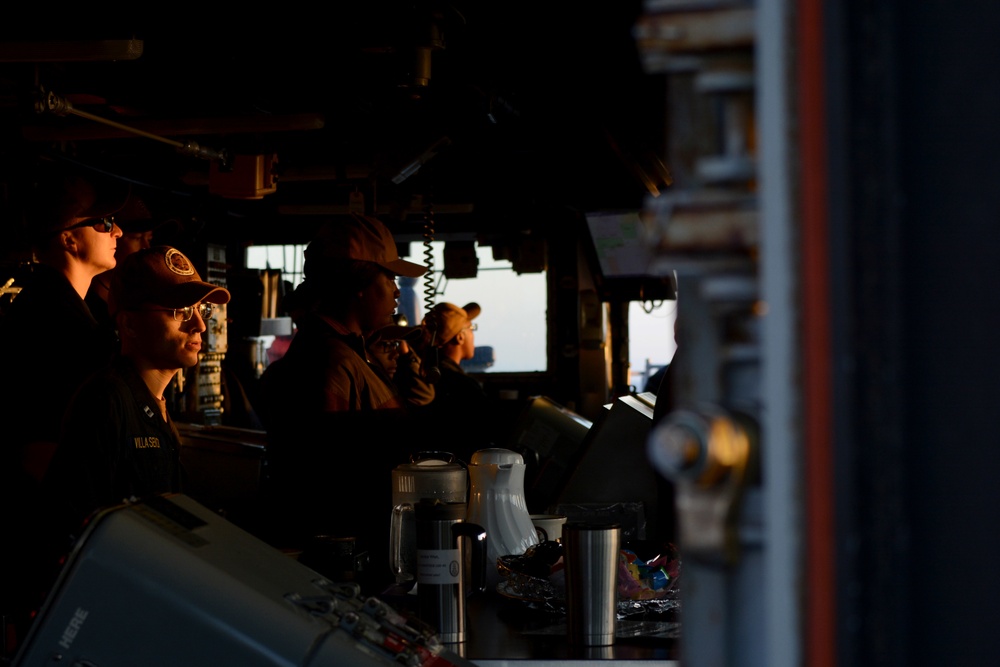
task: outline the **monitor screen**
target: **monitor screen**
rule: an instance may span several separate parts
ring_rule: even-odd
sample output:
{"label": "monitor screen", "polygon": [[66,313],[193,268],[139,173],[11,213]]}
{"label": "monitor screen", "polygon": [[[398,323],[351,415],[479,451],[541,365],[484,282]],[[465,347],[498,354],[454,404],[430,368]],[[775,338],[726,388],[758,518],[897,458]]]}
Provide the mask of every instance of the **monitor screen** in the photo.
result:
{"label": "monitor screen", "polygon": [[611,212],[589,213],[585,216],[602,275],[607,278],[642,276],[647,275],[652,255],[651,249],[643,236],[643,224],[637,211],[627,211],[625,212]]}
{"label": "monitor screen", "polygon": [[589,250],[598,290],[605,300],[672,300],[676,298],[676,282],[672,275],[659,273],[652,265],[656,250],[654,242],[649,238],[639,212],[635,211],[595,212],[585,214],[587,228],[591,242]]}

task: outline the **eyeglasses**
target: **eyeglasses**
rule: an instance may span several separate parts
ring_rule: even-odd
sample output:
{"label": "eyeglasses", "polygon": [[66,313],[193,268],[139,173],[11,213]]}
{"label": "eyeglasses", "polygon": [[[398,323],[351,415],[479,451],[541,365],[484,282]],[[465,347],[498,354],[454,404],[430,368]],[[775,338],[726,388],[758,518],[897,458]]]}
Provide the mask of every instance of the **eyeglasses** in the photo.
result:
{"label": "eyeglasses", "polygon": [[474,332],[478,330],[478,324],[473,322],[470,326],[463,328]]}
{"label": "eyeglasses", "polygon": [[401,340],[391,340],[389,341],[380,341],[377,343],[380,347],[382,351],[387,353],[395,350],[399,350],[401,346]]}
{"label": "eyeglasses", "polygon": [[65,228],[56,231],[57,233],[78,228],[91,227],[100,233],[110,233],[114,229],[115,223],[115,218],[111,216],[100,218],[94,218],[85,220]]}
{"label": "eyeglasses", "polygon": [[152,308],[136,309],[136,310],[172,313],[174,320],[185,322],[190,321],[196,311],[204,321],[208,321],[212,316],[216,305],[209,303],[201,303],[195,306],[190,306],[174,309],[164,309]]}

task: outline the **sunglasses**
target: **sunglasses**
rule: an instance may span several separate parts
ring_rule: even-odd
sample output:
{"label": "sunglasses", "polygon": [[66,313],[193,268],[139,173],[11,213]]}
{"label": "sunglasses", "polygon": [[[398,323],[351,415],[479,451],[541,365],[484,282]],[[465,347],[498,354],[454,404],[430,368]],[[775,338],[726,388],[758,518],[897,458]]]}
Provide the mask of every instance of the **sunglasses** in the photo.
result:
{"label": "sunglasses", "polygon": [[401,346],[401,340],[392,340],[390,341],[380,341],[376,344],[380,346],[382,351],[387,353],[394,350],[399,350]]}
{"label": "sunglasses", "polygon": [[152,308],[134,309],[140,311],[167,312],[172,313],[174,320],[184,322],[190,321],[196,311],[197,311],[203,321],[208,321],[214,313],[215,305],[210,303],[201,303],[195,306],[190,306],[174,309],[164,309]]}
{"label": "sunglasses", "polygon": [[100,218],[94,218],[85,220],[65,228],[58,230],[55,233],[79,228],[92,227],[98,232],[103,233],[110,233],[114,229],[115,223],[115,218],[111,216]]}

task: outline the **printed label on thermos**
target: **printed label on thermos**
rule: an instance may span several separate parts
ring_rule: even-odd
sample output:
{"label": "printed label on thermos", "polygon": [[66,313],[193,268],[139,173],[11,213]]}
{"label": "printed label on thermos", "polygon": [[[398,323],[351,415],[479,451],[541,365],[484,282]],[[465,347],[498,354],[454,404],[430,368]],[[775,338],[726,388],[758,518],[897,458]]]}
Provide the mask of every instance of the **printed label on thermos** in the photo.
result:
{"label": "printed label on thermos", "polygon": [[428,550],[417,550],[417,584],[447,585],[460,583],[461,578],[460,555],[460,549]]}

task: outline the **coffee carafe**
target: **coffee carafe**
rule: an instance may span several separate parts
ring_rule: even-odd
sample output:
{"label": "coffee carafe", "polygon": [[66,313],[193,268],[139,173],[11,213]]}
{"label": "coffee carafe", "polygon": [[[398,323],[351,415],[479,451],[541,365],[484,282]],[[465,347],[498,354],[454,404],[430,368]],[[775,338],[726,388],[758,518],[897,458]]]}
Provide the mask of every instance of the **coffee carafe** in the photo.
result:
{"label": "coffee carafe", "polygon": [[484,591],[486,586],[486,553],[487,535],[482,526],[464,521],[466,510],[466,503],[422,499],[415,506],[417,549],[417,584],[418,614],[421,620],[438,630],[442,643],[460,643],[466,640],[466,597],[472,593]]}
{"label": "coffee carafe", "polygon": [[526,466],[521,455],[511,450],[500,448],[485,448],[474,453],[469,464],[470,490],[466,517],[469,522],[483,526],[487,534],[487,583],[494,588],[501,580],[496,567],[498,556],[523,554],[529,547],[538,543],[538,537],[528,511],[524,491],[524,481]]}
{"label": "coffee carafe", "polygon": [[436,499],[446,502],[467,503],[468,471],[451,453],[436,451],[422,451],[410,456],[410,462],[398,465],[392,472],[392,505],[390,532],[390,548],[389,563],[398,584],[415,580],[417,552],[414,507],[423,498]]}

